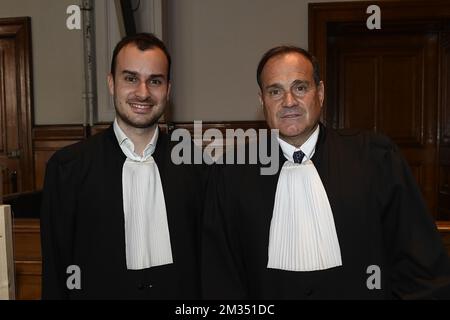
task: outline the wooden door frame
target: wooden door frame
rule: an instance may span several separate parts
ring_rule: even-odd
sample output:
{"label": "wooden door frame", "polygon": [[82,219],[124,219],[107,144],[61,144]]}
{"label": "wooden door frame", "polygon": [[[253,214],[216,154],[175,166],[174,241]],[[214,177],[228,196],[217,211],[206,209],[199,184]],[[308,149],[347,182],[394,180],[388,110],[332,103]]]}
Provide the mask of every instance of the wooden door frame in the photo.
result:
{"label": "wooden door frame", "polygon": [[8,36],[12,37],[16,40],[15,44],[17,49],[17,63],[16,68],[18,76],[17,88],[21,91],[18,94],[18,112],[19,114],[18,123],[20,127],[19,134],[19,141],[21,153],[20,160],[20,165],[22,177],[22,191],[34,190],[34,171],[32,147],[32,133],[33,111],[32,105],[33,101],[32,88],[32,66],[31,29],[31,17],[19,17],[17,18],[0,18],[0,33],[3,37]]}

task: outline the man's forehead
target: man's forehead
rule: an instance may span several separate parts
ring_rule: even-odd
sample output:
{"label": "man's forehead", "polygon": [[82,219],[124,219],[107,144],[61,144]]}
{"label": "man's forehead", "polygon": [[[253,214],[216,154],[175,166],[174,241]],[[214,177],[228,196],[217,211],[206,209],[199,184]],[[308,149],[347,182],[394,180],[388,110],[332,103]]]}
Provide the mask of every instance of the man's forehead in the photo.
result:
{"label": "man's forehead", "polygon": [[117,68],[119,72],[123,72],[125,70],[133,72],[137,74],[151,74],[156,73],[161,74],[161,73],[165,74],[167,72],[168,62],[166,57],[164,53],[161,49],[156,47],[142,51],[135,45],[130,44],[124,47],[119,53],[117,59]]}
{"label": "man's forehead", "polygon": [[312,80],[313,72],[313,68],[311,62],[306,58],[302,55],[298,53],[288,53],[273,57],[267,62],[263,69],[261,77],[263,82],[267,85],[270,85],[267,81],[271,82],[284,79],[297,80]]}
{"label": "man's forehead", "polygon": [[262,78],[269,76],[283,75],[291,73],[295,73],[307,75],[312,75],[313,71],[313,67],[311,62],[301,54],[294,52],[288,53],[276,56],[269,59],[263,69],[262,74]]}

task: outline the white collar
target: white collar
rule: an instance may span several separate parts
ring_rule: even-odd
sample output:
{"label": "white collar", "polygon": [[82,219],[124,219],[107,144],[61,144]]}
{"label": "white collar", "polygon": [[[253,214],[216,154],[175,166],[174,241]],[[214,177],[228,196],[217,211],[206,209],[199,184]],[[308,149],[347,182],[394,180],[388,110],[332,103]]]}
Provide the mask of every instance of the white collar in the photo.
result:
{"label": "white collar", "polygon": [[302,161],[302,163],[312,158],[315,152],[315,150],[318,139],[320,129],[320,125],[317,125],[317,127],[307,140],[308,141],[304,142],[300,148],[297,148],[282,139],[278,137],[278,141],[285,157],[289,162],[294,162],[293,157],[293,152],[301,150],[305,155]]}
{"label": "white collar", "polygon": [[118,142],[122,150],[127,157],[132,160],[141,162],[147,160],[151,157],[155,150],[159,134],[159,128],[157,125],[154,134],[150,142],[145,148],[143,152],[143,156],[138,155],[134,151],[134,145],[133,143],[119,126],[116,118],[113,124],[113,128]]}

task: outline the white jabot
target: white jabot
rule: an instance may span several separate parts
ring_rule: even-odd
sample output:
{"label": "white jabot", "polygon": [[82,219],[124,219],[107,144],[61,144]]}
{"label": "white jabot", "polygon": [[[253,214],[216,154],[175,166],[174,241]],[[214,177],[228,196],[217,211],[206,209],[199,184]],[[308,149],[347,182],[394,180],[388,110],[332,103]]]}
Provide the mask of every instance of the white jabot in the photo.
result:
{"label": "white jabot", "polygon": [[159,131],[157,126],[153,137],[141,156],[134,152],[134,144],[124,133],[115,119],[113,126],[116,137],[123,152],[127,158],[124,164],[122,173],[123,201],[125,229],[126,263],[129,270],[138,270],[173,263],[165,200],[159,170],[152,156],[156,148]]}
{"label": "white jabot", "polygon": [[[280,145],[287,160],[282,167],[278,181],[270,230],[268,252],[268,268],[292,271],[312,271],[328,269],[342,265],[341,253],[332,211],[325,189],[318,173],[313,163],[310,159],[314,153],[318,138],[319,126],[307,141],[298,149],[280,140]],[[300,150],[306,155],[301,164],[293,163],[292,153]]]}

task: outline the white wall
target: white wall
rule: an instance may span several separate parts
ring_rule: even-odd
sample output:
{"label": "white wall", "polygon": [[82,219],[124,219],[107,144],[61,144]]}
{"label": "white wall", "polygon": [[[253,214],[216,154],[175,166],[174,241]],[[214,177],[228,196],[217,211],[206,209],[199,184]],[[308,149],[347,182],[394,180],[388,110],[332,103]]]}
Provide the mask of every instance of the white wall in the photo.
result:
{"label": "white wall", "polygon": [[263,53],[272,47],[281,44],[292,44],[307,48],[308,42],[308,2],[332,2],[334,1],[280,0],[168,0],[168,30],[169,46],[173,57],[172,112],[174,121],[190,121],[194,120],[213,121],[248,120],[262,120],[263,116],[257,94],[256,72],[257,64]]}
{"label": "white wall", "polygon": [[83,86],[83,69],[82,36],[81,31],[69,31],[66,27],[66,21],[67,17],[66,10],[70,4],[80,4],[82,0],[1,0],[0,5],[0,18],[31,16],[32,33],[34,108],[35,124],[63,124],[82,123],[84,103],[82,98]]}
{"label": "white wall", "polygon": [[[167,8],[166,39],[173,57],[172,117],[174,121],[186,121],[199,120],[210,121],[255,120],[263,119],[257,96],[255,69],[262,54],[271,47],[279,44],[286,43],[307,47],[307,3],[327,1],[293,0],[142,0],[138,22],[141,27],[149,25],[158,33],[160,26],[144,23],[145,17],[151,17],[151,11],[160,10],[161,1],[165,1]],[[66,8],[72,4],[81,4],[82,0],[0,0],[0,17],[32,16],[33,79],[35,124],[76,124],[83,123],[85,103],[83,99],[83,52],[82,31],[71,31],[66,28]],[[96,0],[96,7],[103,12],[97,12],[98,25],[104,34],[97,34],[99,50],[104,52],[98,56],[99,120],[108,121],[115,115],[108,96],[104,80],[109,69],[110,52],[115,44],[117,30],[107,26],[115,17],[104,18],[105,2],[114,0]]]}
{"label": "white wall", "polygon": [[[98,105],[97,120],[101,122],[113,121],[115,116],[115,110],[112,99],[108,90],[106,78],[110,70],[113,49],[117,43],[124,36],[125,31],[120,29],[117,17],[117,3],[112,0],[95,0],[96,48],[96,55],[97,59],[96,63],[97,73],[97,91]],[[163,35],[163,25],[162,0],[142,0],[140,1],[134,0],[131,7],[137,11],[134,13],[137,32],[151,32],[162,39]]]}

